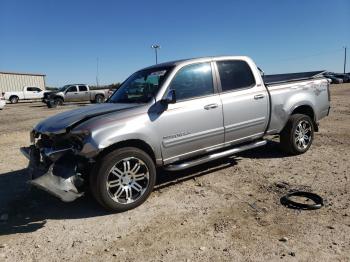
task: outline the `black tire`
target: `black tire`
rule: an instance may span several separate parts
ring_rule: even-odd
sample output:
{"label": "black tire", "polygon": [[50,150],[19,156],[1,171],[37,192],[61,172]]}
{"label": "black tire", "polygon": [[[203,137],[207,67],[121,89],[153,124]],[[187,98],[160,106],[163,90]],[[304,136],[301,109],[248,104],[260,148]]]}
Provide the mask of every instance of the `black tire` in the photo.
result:
{"label": "black tire", "polygon": [[[151,157],[146,153],[138,148],[130,147],[125,147],[113,151],[102,158],[90,174],[90,186],[93,195],[98,202],[109,211],[118,212],[123,212],[134,208],[140,205],[146,200],[153,190],[156,180],[156,167]],[[112,175],[112,169],[118,166],[122,162],[124,165],[124,161],[128,162],[128,159],[136,159],[142,161],[142,168],[147,168],[148,172],[142,172],[148,174],[147,180],[145,177],[146,183],[139,194],[129,186],[131,191],[136,192],[137,198],[130,203],[122,203],[112,198],[110,189],[107,188],[107,183]],[[125,183],[119,176],[116,179],[118,184]],[[121,197],[125,194],[125,198],[127,198],[126,190],[122,190]],[[116,185],[116,191],[123,187]],[[133,182],[129,179],[129,185]],[[117,192],[115,192],[114,197],[116,197]],[[129,170],[133,168],[129,166]],[[143,181],[138,182],[142,183]],[[124,170],[125,172],[125,165]]]}
{"label": "black tire", "polygon": [[58,97],[54,98],[54,104],[57,106],[55,107],[59,106],[62,106],[64,101],[63,100],[61,97]]}
{"label": "black tire", "polygon": [[105,99],[103,95],[99,95],[99,94],[95,96],[95,98],[94,102],[97,103],[103,103]]}
{"label": "black tire", "polygon": [[[293,114],[289,119],[286,125],[280,134],[280,142],[282,150],[289,154],[294,155],[302,154],[306,152],[310,147],[313,141],[314,135],[314,129],[313,122],[309,116],[302,114]],[[304,130],[310,130],[304,133],[309,139],[300,138],[304,135],[297,135],[298,131],[300,127],[299,124],[302,125],[304,124],[308,127]],[[300,141],[305,141],[303,142]]]}
{"label": "black tire", "polygon": [[53,100],[49,100],[51,101],[47,101],[46,104],[48,108],[54,108],[57,106],[55,105]]}
{"label": "black tire", "polygon": [[[313,193],[300,191],[296,191],[298,192],[293,192],[288,194],[284,196],[280,199],[280,203],[285,206],[292,209],[307,210],[313,210],[318,209],[324,206],[323,199],[318,195]],[[296,196],[301,197],[312,200],[315,203],[311,204],[307,204],[294,201],[291,198]]]}
{"label": "black tire", "polygon": [[59,106],[62,106],[64,101],[61,97],[55,97],[55,98],[48,101],[47,104],[48,108],[55,108]]}
{"label": "black tire", "polygon": [[9,98],[10,102],[10,103],[14,104],[18,103],[19,99],[19,97],[17,96],[12,96]]}

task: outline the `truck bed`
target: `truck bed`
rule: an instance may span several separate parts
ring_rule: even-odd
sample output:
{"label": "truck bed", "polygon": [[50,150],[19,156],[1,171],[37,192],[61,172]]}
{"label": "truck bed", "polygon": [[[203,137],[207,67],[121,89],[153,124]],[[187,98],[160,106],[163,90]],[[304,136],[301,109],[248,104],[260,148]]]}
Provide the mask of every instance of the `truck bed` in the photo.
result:
{"label": "truck bed", "polygon": [[320,119],[328,115],[329,109],[328,85],[329,84],[325,77],[318,76],[315,73],[315,76],[305,77],[299,77],[291,76],[280,78],[274,78],[281,81],[272,82],[266,85],[270,97],[271,112],[268,131],[267,129],[267,134],[276,134],[280,132],[285,125],[293,109],[293,105],[301,97],[308,102],[303,101],[304,104],[311,107],[315,115],[315,119],[316,123]]}
{"label": "truck bed", "polygon": [[263,78],[264,82],[266,86],[270,86],[275,84],[279,84],[297,81],[310,80],[317,78],[322,77],[322,73],[326,71],[324,70],[322,71],[313,71],[307,72],[291,73],[283,74],[265,75]]}

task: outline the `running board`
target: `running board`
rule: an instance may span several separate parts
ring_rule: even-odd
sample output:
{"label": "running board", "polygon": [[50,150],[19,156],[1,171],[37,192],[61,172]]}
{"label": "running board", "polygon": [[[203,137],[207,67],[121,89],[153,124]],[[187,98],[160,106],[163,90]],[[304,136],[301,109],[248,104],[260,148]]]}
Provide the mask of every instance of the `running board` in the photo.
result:
{"label": "running board", "polygon": [[185,169],[205,163],[214,160],[232,155],[243,151],[255,148],[266,145],[267,144],[267,140],[261,140],[253,143],[244,145],[224,151],[205,156],[201,158],[195,159],[187,162],[183,162],[178,164],[171,164],[165,167],[165,170],[172,171],[177,171]]}

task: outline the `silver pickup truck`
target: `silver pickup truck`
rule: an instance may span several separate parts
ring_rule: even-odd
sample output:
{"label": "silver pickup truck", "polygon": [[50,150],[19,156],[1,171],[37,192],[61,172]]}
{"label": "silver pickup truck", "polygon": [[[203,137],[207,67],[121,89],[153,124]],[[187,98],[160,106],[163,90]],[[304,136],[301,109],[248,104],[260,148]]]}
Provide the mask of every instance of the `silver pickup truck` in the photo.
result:
{"label": "silver pickup truck", "polygon": [[321,77],[302,75],[285,75],[265,76],[272,81],[265,83],[259,70],[250,58],[241,56],[224,56],[182,60],[155,65],[141,70],[131,75],[105,103],[89,106],[58,114],[39,123],[31,132],[31,146],[20,150],[30,159],[29,167],[32,177],[31,184],[43,189],[65,201],[72,201],[81,196],[88,185],[97,201],[107,209],[120,212],[136,207],[145,201],[150,194],[156,182],[156,171],[158,167],[173,171],[185,169],[216,159],[265,145],[267,135],[279,135],[282,148],[289,154],[302,154],[308,150],[318,129],[318,121],[329,114],[330,105],[329,84],[327,80]]}
{"label": "silver pickup truck", "polygon": [[42,102],[46,103],[49,108],[56,107],[61,105],[65,102],[76,102],[89,101],[92,103],[100,103],[104,102],[106,98],[110,95],[108,93],[108,89],[90,90],[90,86],[83,84],[70,84],[62,87],[54,91],[48,92],[45,93],[42,99]]}

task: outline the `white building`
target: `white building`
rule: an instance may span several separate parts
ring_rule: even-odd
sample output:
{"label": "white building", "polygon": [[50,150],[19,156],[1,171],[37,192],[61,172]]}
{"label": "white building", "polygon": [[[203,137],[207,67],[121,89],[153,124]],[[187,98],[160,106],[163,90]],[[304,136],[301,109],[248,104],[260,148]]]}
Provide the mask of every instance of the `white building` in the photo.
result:
{"label": "white building", "polygon": [[20,91],[22,90],[24,86],[38,87],[43,90],[45,90],[45,76],[47,75],[41,74],[22,73],[8,72],[0,72],[0,95],[2,92],[13,91]]}

